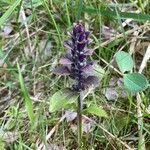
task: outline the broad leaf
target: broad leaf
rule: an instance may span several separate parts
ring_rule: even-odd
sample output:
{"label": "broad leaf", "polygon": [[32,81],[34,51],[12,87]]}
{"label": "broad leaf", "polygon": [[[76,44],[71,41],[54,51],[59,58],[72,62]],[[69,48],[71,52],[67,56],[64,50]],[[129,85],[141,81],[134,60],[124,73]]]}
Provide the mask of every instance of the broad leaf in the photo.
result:
{"label": "broad leaf", "polygon": [[91,114],[96,115],[100,117],[107,117],[107,113],[104,111],[106,110],[102,110],[104,109],[95,105],[92,105],[90,106],[86,109],[85,110],[86,112]]}
{"label": "broad leaf", "polygon": [[62,90],[61,90],[55,93],[50,99],[50,104],[49,111],[52,112],[60,110],[61,108],[65,108],[70,104],[71,104],[76,101],[78,97],[77,93],[76,93],[69,89],[64,89]]}
{"label": "broad leaf", "polygon": [[148,87],[148,82],[145,76],[139,73],[132,73],[130,74],[125,74],[124,77],[124,84],[125,86],[129,91],[134,93],[143,91],[144,90]]}
{"label": "broad leaf", "polygon": [[124,73],[126,71],[131,71],[132,70],[134,66],[134,62],[130,54],[127,53],[123,51],[121,51],[117,53],[115,57],[116,61],[121,72]]}

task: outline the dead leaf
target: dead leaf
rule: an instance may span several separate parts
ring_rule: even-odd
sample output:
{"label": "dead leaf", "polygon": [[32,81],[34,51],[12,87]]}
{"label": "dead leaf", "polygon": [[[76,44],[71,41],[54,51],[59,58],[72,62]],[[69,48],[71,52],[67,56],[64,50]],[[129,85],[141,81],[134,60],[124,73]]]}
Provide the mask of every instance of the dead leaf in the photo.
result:
{"label": "dead leaf", "polygon": [[[66,150],[66,148],[62,145],[53,144],[49,144],[48,146],[48,150]],[[45,147],[44,147],[40,150],[45,150]]]}
{"label": "dead leaf", "polygon": [[75,124],[71,124],[70,127],[73,133],[77,133],[77,125]]}
{"label": "dead leaf", "polygon": [[92,122],[94,121],[87,120],[87,119],[83,117],[82,121],[83,125],[83,131],[86,133],[90,133],[92,131],[92,127],[94,123]]}
{"label": "dead leaf", "polygon": [[106,88],[104,92],[104,94],[108,101],[109,100],[117,100],[118,98],[118,94],[115,89],[116,88],[109,87],[111,88]]}
{"label": "dead leaf", "polygon": [[123,88],[124,84],[123,83],[123,78],[119,78],[117,81],[117,85],[121,88]]}
{"label": "dead leaf", "polygon": [[67,122],[71,122],[72,121],[77,117],[77,113],[76,112],[66,111],[65,110],[65,114]]}
{"label": "dead leaf", "polygon": [[111,27],[105,26],[103,26],[102,29],[102,35],[106,41],[107,40],[108,40],[112,37],[114,37],[119,34],[116,30]]}
{"label": "dead leaf", "polygon": [[5,132],[2,137],[5,142],[9,144],[15,142],[16,141],[18,137],[18,133],[16,132],[11,132],[7,131],[9,132]]}
{"label": "dead leaf", "polygon": [[118,78],[116,77],[112,77],[109,82],[109,86],[114,87],[117,83]]}
{"label": "dead leaf", "polygon": [[[91,121],[84,117],[82,117],[82,124],[83,132],[86,133],[90,133],[92,131],[93,121]],[[70,126],[70,127],[74,133],[77,133],[77,124],[76,123],[72,123]]]}
{"label": "dead leaf", "polygon": [[13,31],[13,27],[10,25],[12,24],[8,25],[4,26],[4,27],[0,33],[0,36],[4,36],[3,37],[7,36]]}
{"label": "dead leaf", "polygon": [[41,51],[45,52],[44,53],[43,57],[46,58],[50,56],[51,56],[51,52],[53,45],[52,47],[52,42],[44,39],[45,40],[41,40],[40,42],[40,46],[39,44]]}
{"label": "dead leaf", "polygon": [[121,78],[118,79],[117,77],[112,77],[109,82],[109,88],[106,88],[103,93],[107,99],[108,100],[117,100],[119,98],[127,98],[127,95],[125,90],[124,87],[123,79]]}

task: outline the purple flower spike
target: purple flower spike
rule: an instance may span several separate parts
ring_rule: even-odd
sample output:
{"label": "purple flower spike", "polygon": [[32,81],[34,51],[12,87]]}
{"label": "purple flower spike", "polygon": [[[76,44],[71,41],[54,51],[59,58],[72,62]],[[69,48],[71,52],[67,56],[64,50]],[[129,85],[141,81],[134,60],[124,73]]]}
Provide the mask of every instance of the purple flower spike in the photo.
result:
{"label": "purple flower spike", "polygon": [[90,84],[96,85],[96,82],[98,85],[98,81],[97,77],[93,76],[92,72],[94,72],[94,69],[92,68],[93,62],[89,62],[87,61],[87,57],[93,54],[93,50],[87,49],[87,47],[86,47],[90,40],[89,37],[90,33],[89,31],[85,31],[85,28],[81,22],[79,22],[75,24],[73,28],[73,31],[69,34],[71,37],[69,41],[65,42],[64,46],[67,48],[68,52],[66,56],[60,59],[59,63],[64,66],[54,69],[53,72],[54,74],[59,75],[68,75],[75,80],[75,84],[73,86],[74,90],[79,91],[84,90]]}

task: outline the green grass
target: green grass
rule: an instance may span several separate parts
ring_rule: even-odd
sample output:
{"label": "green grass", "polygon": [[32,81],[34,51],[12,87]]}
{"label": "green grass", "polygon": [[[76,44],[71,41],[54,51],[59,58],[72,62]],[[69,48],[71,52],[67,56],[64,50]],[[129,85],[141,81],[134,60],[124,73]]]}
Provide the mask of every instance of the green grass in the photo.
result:
{"label": "green grass", "polygon": [[[63,1],[59,0],[32,0],[28,1],[14,0],[0,0],[0,7],[2,11],[0,13],[0,111],[0,150],[5,150],[9,149],[14,150],[32,150],[37,149],[42,143],[50,150],[49,146],[53,146],[64,147],[68,150],[76,149],[77,145],[77,131],[74,132],[72,128],[76,126],[76,120],[69,122],[62,118],[66,110],[62,110],[53,113],[49,112],[49,101],[54,93],[65,87],[70,87],[72,82],[67,78],[55,76],[50,71],[57,66],[60,56],[64,55],[65,51],[63,44],[68,38],[67,32],[71,30],[73,25],[78,19],[82,20],[91,31],[91,38],[93,41],[89,48],[95,49],[95,54],[90,58],[97,61],[105,73],[98,88],[84,100],[84,106],[85,108],[92,104],[96,104],[103,107],[108,114],[107,118],[98,117],[86,114],[86,117],[94,121],[93,125],[89,133],[83,133],[83,149],[88,149],[125,150],[125,144],[131,147],[140,149],[138,142],[139,138],[138,131],[137,105],[136,97],[129,94],[126,99],[119,98],[115,101],[108,101],[103,92],[106,87],[110,87],[109,83],[112,76],[118,79],[122,77],[117,71],[113,70],[111,66],[118,68],[113,60],[116,53],[121,50],[129,52],[131,41],[134,36],[134,27],[138,27],[140,31],[137,40],[134,53],[134,58],[136,63],[135,70],[139,67],[147,47],[142,47],[140,51],[136,51],[140,45],[149,41],[149,30],[150,10],[145,5],[144,1],[140,0],[133,4],[132,0],[123,1],[118,1],[118,4],[111,4],[103,0],[67,0]],[[150,149],[150,127],[149,123],[150,119],[150,115],[147,110],[150,107],[149,98],[150,100],[149,89],[140,94],[143,102],[141,109],[143,116],[142,131],[145,136],[145,144],[147,149]],[[20,13],[23,8],[27,18],[26,22],[30,37],[29,41],[25,25],[20,16]],[[11,33],[5,36],[1,34],[2,29],[10,24],[13,29]],[[133,20],[126,27],[122,27],[121,23],[129,18]],[[149,61],[148,65],[143,73],[149,79]],[[8,132],[13,137],[11,142],[9,141]],[[109,31],[103,31],[104,25],[108,27]],[[109,36],[108,39],[103,39],[107,32]],[[29,50],[29,42],[31,44],[32,54]],[[110,35],[112,30],[114,30],[114,37]],[[52,135],[47,139],[47,136],[53,131]],[[140,14],[131,11],[139,10]],[[18,135],[15,137],[15,132]],[[116,140],[117,137],[120,141]],[[117,87],[114,83],[116,89]]]}

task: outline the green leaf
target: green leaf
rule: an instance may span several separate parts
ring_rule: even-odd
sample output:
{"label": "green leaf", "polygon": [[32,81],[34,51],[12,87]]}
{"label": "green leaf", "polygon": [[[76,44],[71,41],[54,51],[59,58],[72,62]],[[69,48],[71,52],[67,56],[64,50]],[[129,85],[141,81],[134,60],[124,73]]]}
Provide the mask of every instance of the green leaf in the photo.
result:
{"label": "green leaf", "polygon": [[107,112],[106,114],[105,110],[102,110],[104,109],[95,105],[92,105],[90,106],[86,109],[84,111],[91,114],[96,115],[100,117],[107,117]]}
{"label": "green leaf", "polygon": [[21,72],[21,71],[18,63],[17,66],[19,74],[19,80],[22,93],[25,101],[25,105],[28,115],[29,118],[31,123],[34,123],[34,116],[33,107],[32,100],[31,100],[28,92],[25,86],[23,78]]}
{"label": "green leaf", "polygon": [[69,104],[73,103],[77,100],[78,96],[78,94],[69,89],[65,89],[61,90],[55,93],[50,99],[50,104],[49,111],[52,112],[60,110],[62,108],[66,108]]}
{"label": "green leaf", "polygon": [[148,14],[137,13],[139,14],[136,13],[122,12],[119,11],[119,12],[114,11],[116,10],[111,10],[107,8],[96,9],[94,8],[84,8],[84,12],[86,12],[90,14],[94,14],[101,15],[109,17],[117,18],[118,20],[118,13],[120,17],[120,19],[125,19],[129,18],[139,21],[150,21],[150,15]]}
{"label": "green leaf", "polygon": [[125,74],[124,77],[124,84],[128,91],[129,89],[129,91],[134,93],[144,91],[148,86],[148,82],[145,76],[139,73],[133,73],[129,74]]}
{"label": "green leaf", "polygon": [[10,5],[10,7],[3,15],[0,19],[0,26],[2,26],[7,20],[15,9],[20,3],[22,0],[16,0],[12,5],[11,7]]}
{"label": "green leaf", "polygon": [[134,66],[134,62],[130,54],[123,51],[119,51],[121,52],[118,52],[115,56],[116,61],[121,72],[124,73],[126,71],[131,71],[132,70]]}

